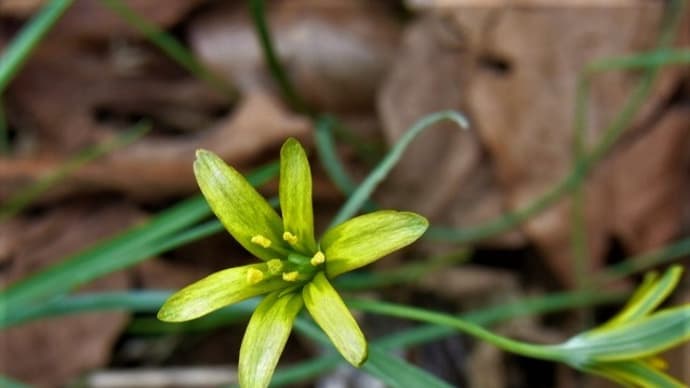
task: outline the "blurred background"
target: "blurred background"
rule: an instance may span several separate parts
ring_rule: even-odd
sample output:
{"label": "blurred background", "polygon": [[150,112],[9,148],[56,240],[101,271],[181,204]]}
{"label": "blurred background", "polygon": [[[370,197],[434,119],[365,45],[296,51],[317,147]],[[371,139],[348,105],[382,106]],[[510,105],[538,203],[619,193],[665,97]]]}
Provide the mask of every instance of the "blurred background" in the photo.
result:
{"label": "blurred background", "polygon": [[[598,292],[627,291],[640,280],[639,271],[668,259],[688,264],[685,250],[653,261],[610,282],[591,283],[610,266],[625,264],[628,258],[683,243],[690,229],[690,73],[687,65],[619,69],[613,61],[598,62],[583,79],[582,72],[593,61],[690,45],[690,10],[668,13],[670,1],[599,2],[595,5],[557,5],[528,1],[472,3],[436,0],[341,1],[282,0],[263,2],[204,0],[0,0],[0,137],[0,275],[5,289],[133,226],[143,225],[164,210],[199,192],[191,170],[195,149],[208,148],[245,173],[274,160],[285,137],[297,137],[309,150],[314,175],[317,230],[323,230],[350,190],[323,163],[324,156],[337,159],[353,183],[360,182],[412,124],[429,113],[449,109],[462,111],[472,124],[466,132],[449,123],[438,124],[417,137],[374,196],[375,206],[420,212],[436,226],[422,242],[365,270],[380,274],[407,267],[412,275],[364,291],[364,295],[456,313],[536,295],[595,287]],[[204,328],[175,329],[156,323],[151,312],[112,311],[42,319],[0,331],[0,373],[36,386],[216,386],[232,383],[245,321]],[[457,333],[400,351],[399,356],[458,387],[603,387],[607,384],[577,375],[566,367],[507,354]],[[127,263],[79,287],[79,292],[177,289],[216,270],[253,260],[225,231]],[[614,306],[523,317],[491,326],[501,334],[531,342],[557,342],[614,312]],[[8,71],[11,46],[41,12],[61,6],[66,10],[22,60]],[[326,387],[379,387],[383,383],[342,365],[291,385]],[[293,365],[319,355],[322,350],[309,340],[292,335],[280,364]],[[414,326],[411,322],[359,315],[369,339]],[[690,347],[684,346],[668,356],[672,373],[689,384]],[[272,64],[257,34],[257,25],[266,27],[277,61]],[[687,275],[673,302],[690,301]],[[336,146],[332,149],[314,139],[318,127]],[[261,189],[269,197],[277,193],[275,179]],[[578,100],[578,79],[590,86]],[[576,105],[587,109],[578,117]]]}

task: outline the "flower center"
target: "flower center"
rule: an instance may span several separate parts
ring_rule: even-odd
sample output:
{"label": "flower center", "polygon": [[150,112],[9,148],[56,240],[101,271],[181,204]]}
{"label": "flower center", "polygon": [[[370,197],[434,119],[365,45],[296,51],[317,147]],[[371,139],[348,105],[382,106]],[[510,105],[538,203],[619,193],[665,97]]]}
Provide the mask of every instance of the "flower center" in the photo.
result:
{"label": "flower center", "polygon": [[[284,260],[278,259],[273,259],[266,262],[267,268],[265,272],[255,268],[248,269],[246,277],[248,283],[253,285],[265,280],[279,276],[286,282],[305,282],[309,281],[315,276],[317,271],[326,261],[326,255],[320,250],[310,257],[298,252],[291,251]],[[251,242],[268,249],[272,244],[271,240],[262,235],[256,235],[251,238]],[[298,241],[297,237],[293,234],[286,231],[282,236],[285,241],[293,247]]]}

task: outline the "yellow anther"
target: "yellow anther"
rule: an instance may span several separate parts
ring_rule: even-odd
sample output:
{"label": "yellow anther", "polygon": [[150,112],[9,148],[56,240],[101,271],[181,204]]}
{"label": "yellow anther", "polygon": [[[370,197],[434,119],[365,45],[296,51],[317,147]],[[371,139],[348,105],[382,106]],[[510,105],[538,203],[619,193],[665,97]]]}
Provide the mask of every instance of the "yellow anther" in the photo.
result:
{"label": "yellow anther", "polygon": [[262,246],[264,248],[268,248],[270,247],[272,242],[269,239],[262,235],[256,235],[251,238],[251,242],[258,245]]}
{"label": "yellow anther", "polygon": [[285,241],[292,245],[296,244],[298,240],[297,238],[298,237],[293,234],[287,231],[285,231],[282,236],[284,241]]}
{"label": "yellow anther", "polygon": [[266,262],[266,263],[270,274],[275,275],[281,272],[283,268],[283,263],[278,259],[272,259]]}
{"label": "yellow anther", "polygon": [[310,262],[312,266],[317,266],[324,263],[325,261],[325,255],[320,251],[319,251],[311,258]]}
{"label": "yellow anther", "polygon": [[263,272],[255,268],[249,268],[247,272],[247,282],[251,285],[257,284],[258,283],[262,280],[263,280],[264,276]]}
{"label": "yellow anther", "polygon": [[297,271],[293,271],[291,272],[287,272],[282,274],[282,277],[284,281],[288,281],[291,282],[296,281],[299,275],[299,272]]}

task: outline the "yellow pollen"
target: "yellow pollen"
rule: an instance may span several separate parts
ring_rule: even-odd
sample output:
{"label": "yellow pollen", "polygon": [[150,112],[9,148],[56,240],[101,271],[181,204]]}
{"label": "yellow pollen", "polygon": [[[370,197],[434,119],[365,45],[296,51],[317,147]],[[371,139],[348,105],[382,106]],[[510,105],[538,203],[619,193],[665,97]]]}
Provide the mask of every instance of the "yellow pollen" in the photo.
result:
{"label": "yellow pollen", "polygon": [[285,231],[282,236],[284,241],[285,241],[292,245],[296,244],[298,240],[297,238],[298,237],[293,234],[289,232]]}
{"label": "yellow pollen", "polygon": [[258,245],[262,246],[264,248],[268,248],[270,247],[272,242],[269,239],[262,235],[256,235],[251,238],[251,242]]}
{"label": "yellow pollen", "polygon": [[266,262],[266,263],[270,274],[275,275],[281,272],[283,268],[283,263],[278,259],[272,259]]}
{"label": "yellow pollen", "polygon": [[284,281],[287,281],[292,282],[296,281],[299,275],[299,272],[297,271],[293,271],[291,272],[287,272],[282,274],[282,277]]}
{"label": "yellow pollen", "polygon": [[320,251],[319,251],[311,258],[310,262],[312,266],[317,266],[324,263],[325,261],[325,255]]}
{"label": "yellow pollen", "polygon": [[254,268],[250,268],[247,272],[247,281],[250,285],[254,285],[260,282],[264,277],[264,273],[259,270]]}

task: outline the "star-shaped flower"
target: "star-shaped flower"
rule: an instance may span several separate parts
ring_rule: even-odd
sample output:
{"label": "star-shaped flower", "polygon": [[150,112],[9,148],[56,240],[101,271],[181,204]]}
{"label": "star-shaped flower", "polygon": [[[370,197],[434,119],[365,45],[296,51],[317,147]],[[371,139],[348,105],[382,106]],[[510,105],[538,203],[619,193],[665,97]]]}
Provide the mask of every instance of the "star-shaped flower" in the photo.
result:
{"label": "star-shaped flower", "polygon": [[164,321],[177,322],[191,320],[223,307],[257,295],[266,294],[251,317],[242,342],[239,360],[239,380],[242,387],[263,387],[268,385],[291,330],[294,319],[304,306],[346,360],[355,366],[363,365],[367,356],[367,343],[357,323],[330,281],[341,274],[362,267],[417,240],[429,226],[426,219],[414,213],[385,210],[358,216],[327,230],[318,243],[314,237],[311,172],[304,150],[296,139],[287,139],[281,150],[279,195],[282,219],[242,175],[210,151],[198,150],[193,170],[201,190],[212,210],[235,239],[262,262],[219,271],[184,288],[170,297],[160,309],[157,317]]}

